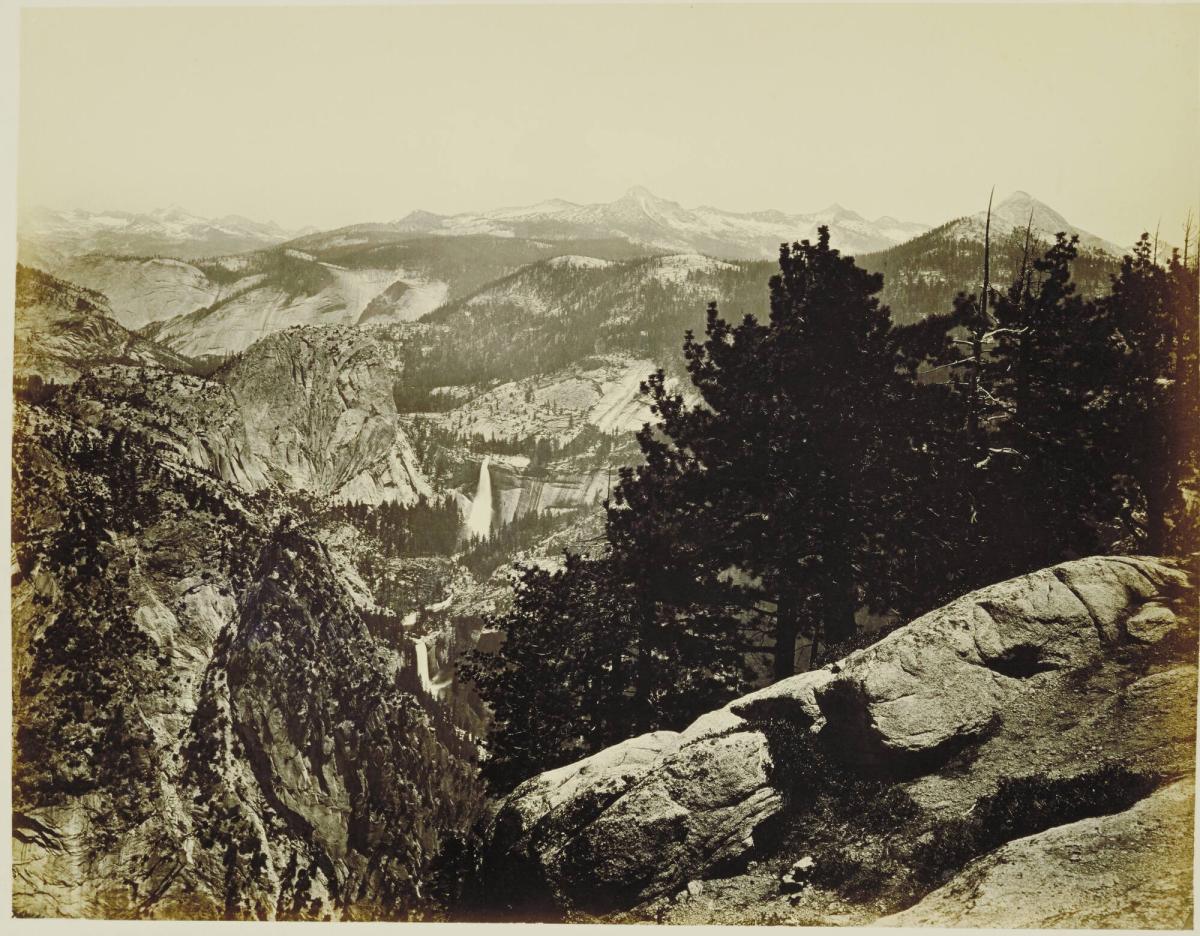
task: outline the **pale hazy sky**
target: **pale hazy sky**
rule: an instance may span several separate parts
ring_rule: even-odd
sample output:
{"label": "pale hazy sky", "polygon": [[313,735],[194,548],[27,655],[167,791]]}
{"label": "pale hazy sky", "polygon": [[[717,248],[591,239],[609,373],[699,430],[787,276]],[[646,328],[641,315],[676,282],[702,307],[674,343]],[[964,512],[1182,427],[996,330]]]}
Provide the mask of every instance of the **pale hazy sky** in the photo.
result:
{"label": "pale hazy sky", "polygon": [[414,208],[453,212],[544,200],[609,201],[636,184],[689,206],[809,211],[837,202],[872,217],[883,214],[934,223],[984,207],[989,187],[1028,190],[1085,229],[1123,244],[1161,220],[1163,238],[1174,239],[1188,206],[1200,203],[1200,6],[623,6],[119,9],[29,9],[22,15],[18,168],[20,205],[140,210],[177,204],[202,214],[239,213],[296,227],[396,219]]}

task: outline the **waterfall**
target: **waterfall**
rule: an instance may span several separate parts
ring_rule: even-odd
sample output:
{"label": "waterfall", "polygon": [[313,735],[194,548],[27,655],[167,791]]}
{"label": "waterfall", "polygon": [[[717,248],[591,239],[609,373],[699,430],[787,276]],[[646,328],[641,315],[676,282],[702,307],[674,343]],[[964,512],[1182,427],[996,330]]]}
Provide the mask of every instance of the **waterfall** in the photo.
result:
{"label": "waterfall", "polygon": [[418,679],[425,692],[432,695],[433,688],[429,670],[428,649],[425,638],[423,637],[414,641]]}
{"label": "waterfall", "polygon": [[485,538],[490,534],[492,511],[492,493],[489,469],[489,459],[486,455],[481,463],[476,495],[472,502],[466,523],[468,536],[474,536]]}

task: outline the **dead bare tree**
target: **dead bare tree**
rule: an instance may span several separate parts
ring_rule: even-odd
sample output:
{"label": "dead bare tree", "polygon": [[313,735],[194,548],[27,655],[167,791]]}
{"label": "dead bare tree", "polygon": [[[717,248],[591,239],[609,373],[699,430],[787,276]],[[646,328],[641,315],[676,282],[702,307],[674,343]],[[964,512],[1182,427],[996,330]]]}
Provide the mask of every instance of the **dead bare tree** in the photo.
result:
{"label": "dead bare tree", "polygon": [[[1182,260],[1185,270],[1188,266],[1189,254],[1189,248],[1193,232],[1194,218],[1192,210],[1189,208],[1184,225],[1184,235]],[[1200,235],[1197,237],[1198,249],[1200,249]]]}

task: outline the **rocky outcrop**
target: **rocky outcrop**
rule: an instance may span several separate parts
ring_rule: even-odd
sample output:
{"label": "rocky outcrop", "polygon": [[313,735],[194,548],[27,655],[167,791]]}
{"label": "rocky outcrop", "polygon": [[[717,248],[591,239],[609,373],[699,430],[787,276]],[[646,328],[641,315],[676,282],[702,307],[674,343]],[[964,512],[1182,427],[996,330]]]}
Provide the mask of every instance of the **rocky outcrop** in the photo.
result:
{"label": "rocky outcrop", "polygon": [[[684,745],[675,732],[659,732],[627,741],[576,764],[536,777],[516,789],[496,818],[493,861],[512,864],[505,873],[519,879],[528,869],[561,900],[584,908],[602,908],[629,896],[671,886],[677,867],[714,866],[741,853],[748,846],[744,839],[780,806],[780,796],[768,784],[769,756],[764,736],[753,731],[708,738]],[[562,885],[587,878],[587,891]]]}
{"label": "rocky outcrop", "polygon": [[22,377],[37,376],[60,383],[74,381],[84,371],[98,364],[117,363],[175,371],[188,371],[190,362],[168,348],[130,332],[118,322],[106,295],[56,278],[36,269],[17,266],[14,344],[14,373]]}
{"label": "rocky outcrop", "polygon": [[400,371],[373,337],[353,328],[298,329],[277,334],[255,344],[220,377],[238,404],[255,457],[272,466],[285,487],[333,496],[337,500],[376,503],[389,500],[412,502],[433,492],[397,419],[392,387]]}
{"label": "rocky outcrop", "polygon": [[[816,690],[816,703],[826,722],[824,730],[837,739],[840,753],[859,764],[900,769],[982,736],[1000,719],[1010,697],[1021,692],[1021,682],[1042,672],[1077,670],[1094,661],[1126,633],[1126,621],[1146,613],[1145,606],[1160,595],[1182,590],[1188,581],[1182,572],[1152,560],[1084,559],[976,591],[921,618],[869,648],[831,666],[836,677]],[[1159,630],[1160,640],[1170,629],[1165,623]],[[1161,608],[1178,626],[1178,622],[1166,607]]]}
{"label": "rocky outcrop", "polygon": [[[806,820],[794,811],[805,795],[792,778],[808,758],[825,774],[800,784],[874,784],[870,799],[883,803],[888,789],[906,803],[891,825],[912,833],[894,849],[919,861],[919,842],[972,811],[1008,781],[1070,783],[1102,760],[1154,778],[1187,776],[1193,767],[1195,696],[1195,606],[1187,575],[1173,563],[1147,558],[1105,557],[1069,562],[968,594],[821,670],[801,674],[751,694],[699,719],[681,733],[658,732],[525,782],[503,801],[491,826],[486,874],[519,866],[524,901],[548,900],[563,913],[601,913],[640,907],[647,913],[690,881],[747,874],[745,862],[766,863]],[[866,801],[836,821],[850,848],[873,833],[851,831],[872,806]],[[849,861],[830,852],[817,858],[817,869]],[[1144,857],[1162,845],[1156,839],[1138,852]],[[924,881],[915,865],[904,873]],[[715,909],[706,921],[723,919]]]}
{"label": "rocky outcrop", "polygon": [[290,520],[274,523],[272,504],[200,470],[167,442],[170,434],[128,431],[127,400],[109,398],[109,436],[87,422],[85,386],[62,392],[61,408],[19,406],[15,438],[14,635],[14,782],[13,907],[19,916],[290,919],[397,918],[428,913],[433,859],[447,838],[465,833],[479,805],[470,741],[421,688],[410,655],[371,634],[360,610],[371,597],[345,557]]}
{"label": "rocky outcrop", "polygon": [[582,822],[589,822],[640,779],[665,754],[678,747],[678,736],[673,732],[656,732],[636,737],[578,762],[541,774],[522,785],[507,802],[497,822],[504,826],[504,837],[513,842],[513,849],[531,856],[549,844],[536,838],[537,831],[576,826]]}
{"label": "rocky outcrop", "polygon": [[589,469],[577,471],[512,466],[501,461],[490,463],[490,470],[493,495],[493,525],[506,524],[532,513],[540,513],[594,506],[608,496],[614,473],[611,469]]}
{"label": "rocky outcrop", "polygon": [[962,873],[908,910],[877,921],[877,925],[900,926],[1114,929],[1191,929],[1194,784],[1190,778],[1162,788],[1126,811],[1067,824],[1011,842],[969,865]]}

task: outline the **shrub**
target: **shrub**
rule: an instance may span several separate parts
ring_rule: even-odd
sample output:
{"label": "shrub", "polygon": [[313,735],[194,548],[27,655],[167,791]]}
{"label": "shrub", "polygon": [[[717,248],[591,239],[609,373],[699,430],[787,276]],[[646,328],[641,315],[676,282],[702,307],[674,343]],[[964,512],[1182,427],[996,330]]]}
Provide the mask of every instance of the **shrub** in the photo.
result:
{"label": "shrub", "polygon": [[944,880],[975,858],[1015,839],[1090,817],[1123,811],[1147,795],[1164,780],[1157,774],[1135,772],[1124,764],[1109,761],[1088,772],[1068,777],[1037,774],[1002,779],[995,792],[980,800],[970,815],[938,827],[913,853],[915,873],[926,883]]}
{"label": "shrub", "polygon": [[837,819],[851,821],[866,832],[883,834],[917,816],[917,807],[902,788],[888,780],[861,775],[853,769],[830,758],[807,727],[789,719],[772,719],[763,723],[762,729],[767,738],[772,761],[770,783],[783,794],[786,811],[794,814],[811,810],[821,801]]}

